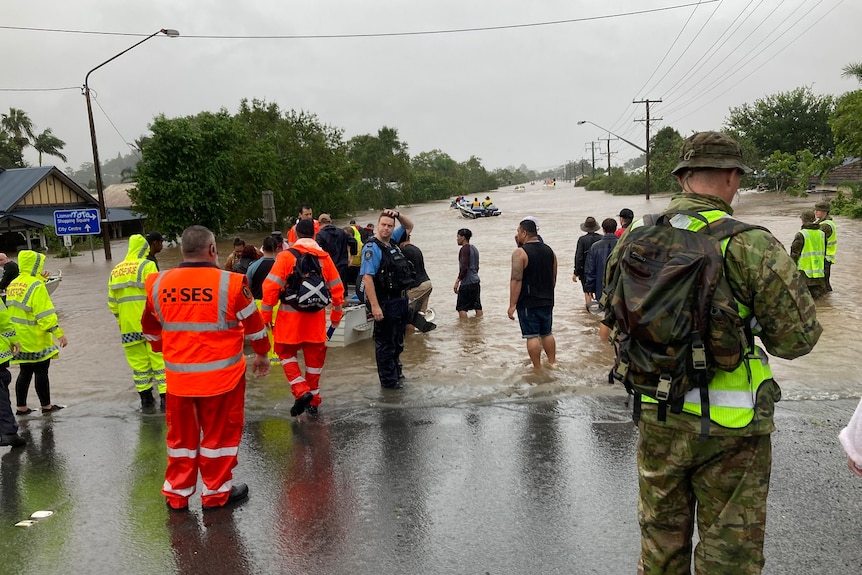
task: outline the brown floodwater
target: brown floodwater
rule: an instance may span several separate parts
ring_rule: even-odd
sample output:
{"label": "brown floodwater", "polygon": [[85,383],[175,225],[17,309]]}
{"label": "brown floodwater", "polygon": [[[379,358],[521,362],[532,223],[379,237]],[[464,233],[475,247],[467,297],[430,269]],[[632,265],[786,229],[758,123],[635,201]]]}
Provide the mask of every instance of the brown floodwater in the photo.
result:
{"label": "brown floodwater", "polygon": [[[510,186],[490,194],[503,215],[467,221],[445,201],[400,208],[414,220],[413,242],[422,249],[434,287],[429,305],[436,310],[437,329],[426,334],[408,335],[402,359],[407,378],[405,391],[383,394],[377,382],[373,343],[370,339],[345,348],[330,348],[321,385],[323,405],[350,409],[374,404],[437,405],[502,402],[563,394],[624,394],[619,386],[609,387],[606,376],[613,359],[609,346],[598,339],[598,319],[585,310],[581,286],[570,279],[579,226],[588,215],[599,220],[616,216],[622,208],[631,208],[637,216],[663,210],[669,197],[616,197],[562,183],[551,189],[527,184],[527,191],[515,193]],[[137,404],[129,368],[125,362],[117,325],[106,305],[107,279],[111,268],[125,256],[127,242],[112,242],[113,262],[106,262],[101,251],[64,259],[48,259],[47,269],[61,269],[64,277],[53,299],[70,344],[51,365],[52,394],[54,401],[86,411],[100,411],[117,402]],[[839,249],[832,279],[834,291],[818,302],[818,317],[825,330],[813,353],[792,362],[772,358],[773,369],[787,399],[851,397],[861,393],[854,341],[862,341],[862,307],[856,299],[856,270],[862,253],[862,222],[838,216]],[[517,224],[527,214],[537,217],[544,241],[554,249],[560,262],[554,316],[558,365],[535,372],[530,365],[517,323],[506,318],[510,261]],[[766,193],[742,192],[734,202],[736,217],[769,228],[788,248],[800,224],[800,210],[813,205],[815,199],[792,198]],[[458,271],[456,231],[464,226],[473,232],[472,242],[479,250],[484,317],[459,321],[455,308],[456,297],[452,288]],[[267,378],[249,380],[249,409],[260,409],[292,403],[282,371],[275,367]],[[173,267],[182,259],[177,247],[168,247],[158,256],[162,270]],[[219,242],[220,258],[225,259],[232,249],[232,235]],[[358,223],[376,222],[377,211],[356,215]],[[244,238],[258,245],[266,234],[245,234]],[[31,388],[30,404],[37,399]],[[315,214],[327,207],[316,206]]]}

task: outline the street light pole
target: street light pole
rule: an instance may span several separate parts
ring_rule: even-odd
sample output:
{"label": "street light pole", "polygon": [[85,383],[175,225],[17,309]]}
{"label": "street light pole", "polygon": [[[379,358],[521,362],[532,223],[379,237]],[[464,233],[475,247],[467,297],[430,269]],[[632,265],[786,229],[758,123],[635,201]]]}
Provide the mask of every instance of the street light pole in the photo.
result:
{"label": "street light pole", "polygon": [[649,154],[648,150],[602,127],[591,121],[585,120],[576,122],[579,126],[588,123],[614,136],[646,154],[647,162],[645,171],[647,187],[646,190],[646,199],[649,199],[650,192],[649,189]]}
{"label": "street light pole", "polygon": [[83,90],[86,101],[94,162],[94,168],[100,216],[100,221],[106,262],[112,259],[110,243],[110,231],[108,226],[107,215],[97,142],[88,80],[91,73],[119,57],[148,40],[159,34],[164,34],[169,37],[177,37],[181,34],[176,30],[170,29],[160,29],[90,70],[86,75]]}

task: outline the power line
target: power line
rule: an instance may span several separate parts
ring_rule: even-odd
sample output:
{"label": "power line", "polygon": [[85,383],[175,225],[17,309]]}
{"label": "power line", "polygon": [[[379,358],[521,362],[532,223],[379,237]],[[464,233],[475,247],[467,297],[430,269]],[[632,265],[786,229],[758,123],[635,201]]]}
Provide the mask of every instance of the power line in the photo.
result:
{"label": "power line", "polygon": [[[642,10],[579,18],[519,24],[420,31],[363,33],[292,35],[182,35],[184,39],[264,39],[268,40],[279,39],[295,40],[314,39],[340,39],[412,36],[481,32],[551,26],[642,15],[680,9],[697,5],[718,2],[722,0],[700,0],[702,1]],[[0,29],[10,30],[77,34],[123,36],[145,36],[147,34],[107,32],[48,28],[0,26]]]}
{"label": "power line", "polygon": [[643,92],[643,91],[661,67],[689,24],[697,10],[699,3],[693,9],[685,23],[668,49],[663,57],[644,84],[636,93],[637,94]]}
{"label": "power line", "polygon": [[672,65],[648,92],[652,92],[667,76],[671,72],[695,41],[698,38],[717,11],[721,4],[719,3],[689,43],[679,55]]}
{"label": "power line", "polygon": [[[133,151],[137,153],[137,150],[132,146],[129,143],[108,115],[97,99],[97,93],[96,97],[91,99],[93,100],[102,112],[105,117],[124,143]],[[91,94],[95,93],[95,91],[91,89]]]}
{"label": "power line", "polygon": [[[759,51],[752,54],[750,53],[758,49],[763,43],[768,41],[772,35],[778,31],[803,4],[796,6],[770,33],[765,36],[747,53],[742,56],[730,65],[728,69],[712,82],[709,86],[704,88],[698,83],[694,83],[677,97],[680,99],[686,94],[697,88],[700,94],[707,93],[722,82],[732,77],[739,72],[753,60],[759,56],[773,44],[793,28],[824,0],[819,0],[811,9],[794,22]],[[702,96],[698,95],[694,95],[688,100],[667,111],[666,114],[671,114],[680,110],[697,101]],[[750,57],[741,64],[740,63],[747,55]],[[767,62],[773,58],[773,55]]]}
{"label": "power line", "polygon": [[[748,9],[754,0],[750,0],[744,9],[738,13],[736,17],[727,28],[713,43],[683,76],[678,81],[674,82],[668,93],[663,96],[668,99],[679,89],[684,85],[686,80],[692,77],[717,54],[742,26],[756,11],[763,4],[764,0],[760,0],[757,6],[750,12],[737,24],[736,28],[730,31],[733,26]],[[730,32],[716,49],[716,45],[729,30]],[[761,25],[766,19],[765,17]]]}
{"label": "power line", "polygon": [[[806,28],[803,32],[792,39],[771,57],[755,68],[745,76],[738,81],[745,80],[765,65],[769,63],[775,56],[779,54],[801,37],[809,30],[817,24],[838,7],[844,0],[838,0],[840,1],[831,8]],[[677,119],[683,119],[706,106],[731,90],[737,88],[735,83],[710,100],[686,114]],[[795,26],[798,22],[805,18],[813,9],[808,11],[788,29],[785,33]],[[764,50],[773,44],[785,34],[783,34],[774,40]]]}
{"label": "power line", "polygon": [[47,92],[52,91],[75,90],[80,90],[80,86],[74,86],[72,87],[44,88],[0,88],[0,92]]}

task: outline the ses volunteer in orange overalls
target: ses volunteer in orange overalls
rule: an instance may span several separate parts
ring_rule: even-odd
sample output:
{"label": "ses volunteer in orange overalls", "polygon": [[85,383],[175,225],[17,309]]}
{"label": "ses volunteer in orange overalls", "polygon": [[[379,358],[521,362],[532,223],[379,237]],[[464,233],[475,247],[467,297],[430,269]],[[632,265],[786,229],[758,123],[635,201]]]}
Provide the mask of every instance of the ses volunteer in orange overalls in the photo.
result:
{"label": "ses volunteer in orange overalls", "polygon": [[[326,356],[326,310],[310,312],[297,310],[289,305],[281,304],[276,311],[276,319],[273,330],[274,347],[296,400],[290,412],[292,416],[297,416],[307,410],[311,414],[315,414],[321,402],[319,394],[319,383]],[[296,226],[297,239],[292,248],[300,254],[310,253],[317,257],[323,277],[331,293],[330,326],[338,327],[343,314],[344,290],[339,274],[328,253],[321,248],[313,238],[314,228],[311,220],[305,219],[299,221]],[[274,306],[279,302],[280,294],[293,271],[296,263],[296,256],[288,250],[278,254],[275,263],[264,281],[261,311],[265,323],[269,324],[272,320]],[[306,370],[302,373],[297,355],[301,348]]]}
{"label": "ses volunteer in orange overalls", "polygon": [[214,234],[204,226],[190,226],[182,234],[183,262],[177,268],[146,277],[147,300],[142,322],[143,333],[155,350],[163,351],[167,383],[166,405],[168,461],[163,492],[171,509],[187,509],[189,497],[194,493],[199,470],[204,486],[201,498],[204,509],[217,508],[246,498],[249,490],[245,484],[232,482],[232,471],[237,463],[237,454],[244,423],[244,396],[246,384],[246,362],[243,353],[243,338],[248,337],[256,354],[252,369],[256,376],[265,376],[269,371],[267,331],[256,307],[244,276],[219,269]]}

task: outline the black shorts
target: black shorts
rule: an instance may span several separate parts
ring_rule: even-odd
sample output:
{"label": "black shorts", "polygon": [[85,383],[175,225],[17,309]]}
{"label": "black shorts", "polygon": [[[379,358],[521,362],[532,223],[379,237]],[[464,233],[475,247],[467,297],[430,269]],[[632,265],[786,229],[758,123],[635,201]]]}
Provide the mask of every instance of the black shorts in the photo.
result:
{"label": "black shorts", "polygon": [[474,283],[476,284],[460,285],[457,297],[456,311],[483,310],[480,297],[480,283]]}

